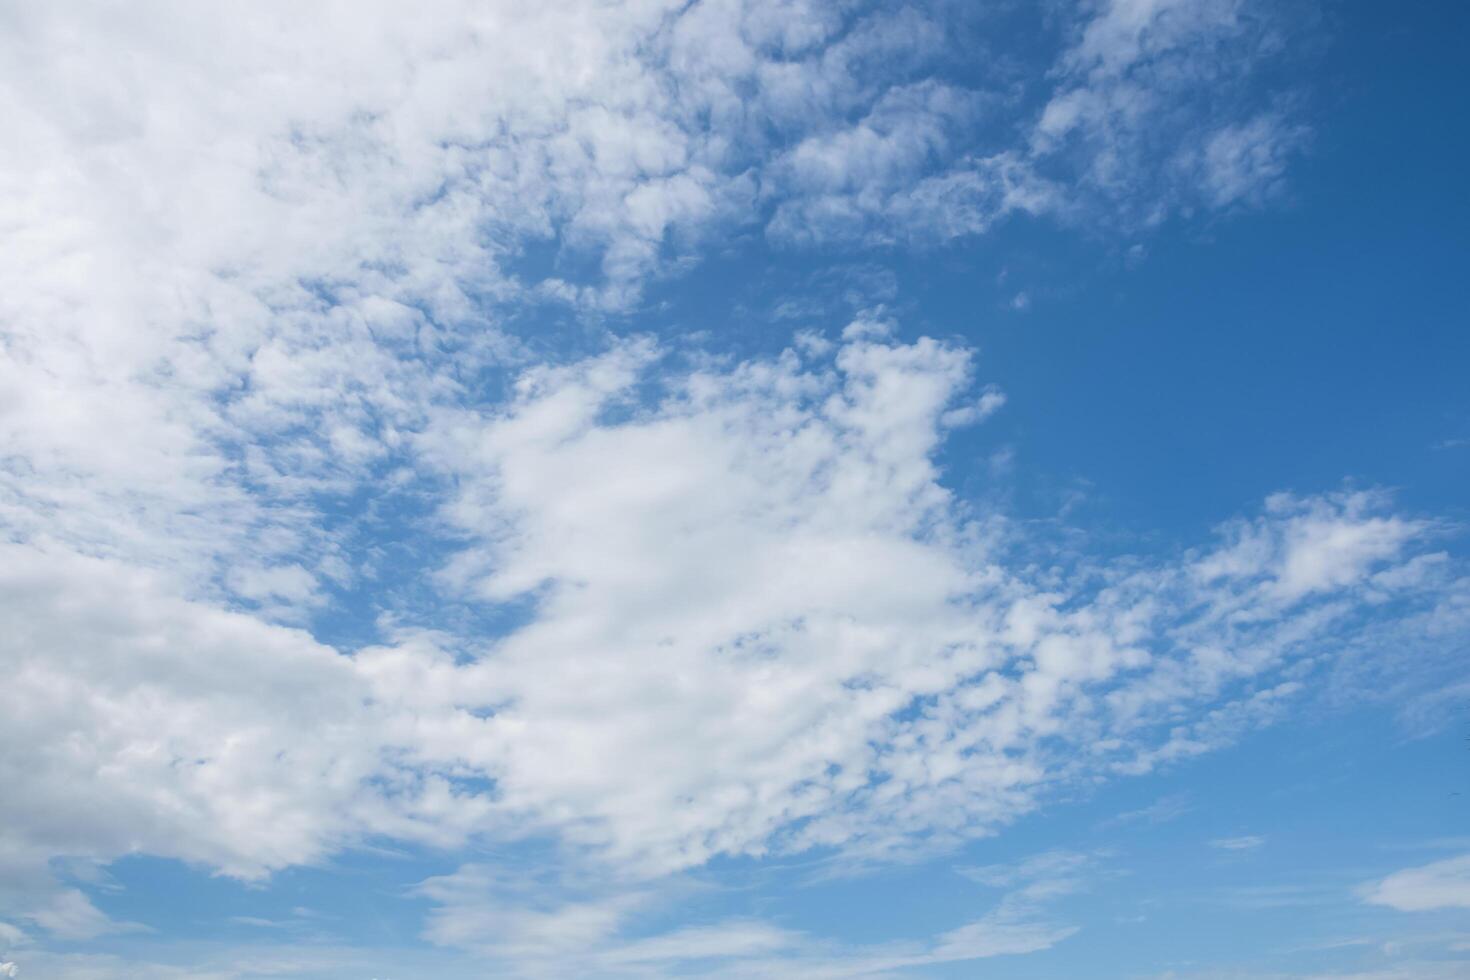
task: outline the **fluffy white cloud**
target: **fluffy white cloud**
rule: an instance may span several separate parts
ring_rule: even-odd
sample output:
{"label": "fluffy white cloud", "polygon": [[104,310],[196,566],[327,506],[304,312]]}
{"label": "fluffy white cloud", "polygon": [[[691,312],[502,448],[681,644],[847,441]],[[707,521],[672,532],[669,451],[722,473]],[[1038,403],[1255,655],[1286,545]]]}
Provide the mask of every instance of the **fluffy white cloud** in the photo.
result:
{"label": "fluffy white cloud", "polygon": [[968,513],[944,490],[931,458],[970,371],[966,352],[924,339],[909,346],[880,338],[864,325],[836,349],[684,375],[648,400],[651,348],[633,343],[577,367],[528,375],[512,408],[487,420],[467,416],[442,425],[449,438],[425,451],[458,474],[462,493],[446,513],[481,544],[466,549],[446,572],[464,590],[496,601],[535,596],[533,623],[498,643],[487,664],[514,695],[488,725],[503,740],[495,776],[504,801],[619,859],[674,869],[719,853],[829,845],[885,852],[922,830],[932,841],[985,832],[1029,805],[1053,781],[1092,771],[1137,771],[1213,748],[1279,712],[1302,687],[1301,672],[1324,644],[1351,626],[1375,572],[1394,565],[1429,525],[1380,513],[1385,501],[1363,493],[1308,500],[1277,496],[1259,520],[1226,527],[1224,545],[1173,564],[1070,568],[1057,577],[1020,565],[1005,527]]}
{"label": "fluffy white cloud", "polygon": [[[0,641],[10,680],[0,691],[0,772],[9,798],[0,840],[7,910],[59,935],[117,928],[45,869],[56,854],[104,860],[135,851],[179,858],[251,879],[372,835],[444,845],[530,833],[550,837],[622,886],[583,901],[518,906],[514,943],[606,942],[647,883],[720,855],[830,848],[860,862],[945,846],[995,829],[1073,780],[1140,771],[1216,747],[1283,709],[1363,609],[1393,600],[1421,631],[1447,587],[1412,570],[1432,525],[1386,513],[1387,499],[1367,494],[1271,499],[1262,517],[1226,525],[1220,546],[1165,561],[1092,564],[1053,551],[997,518],[971,512],[944,487],[934,459],[958,405],[973,404],[971,353],[933,340],[893,341],[880,323],[858,322],[835,344],[806,343],[771,359],[682,369],[648,341],[627,341],[586,362],[527,370],[508,405],[490,412],[441,407],[414,440],[418,455],[460,489],[442,507],[464,543],[439,580],[469,603],[531,602],[525,624],[498,638],[396,631],[386,644],[342,654],[302,632],[178,593],[173,578],[121,560],[80,555],[62,545],[6,544],[0,567],[0,612],[14,627]],[[920,954],[1044,945],[1056,931],[1002,918]],[[499,906],[482,915],[435,918],[431,936],[481,947]],[[424,886],[448,906],[467,893],[464,876]]]}
{"label": "fluffy white cloud", "polygon": [[[0,244],[11,259],[0,270],[0,442],[0,518],[13,538],[50,541],[171,571],[191,594],[234,597],[281,618],[298,618],[333,588],[374,574],[324,512],[359,489],[413,474],[409,443],[438,407],[474,399],[477,375],[526,353],[502,325],[505,310],[552,296],[590,307],[627,308],[647,278],[664,273],[724,227],[765,224],[774,238],[798,243],[831,236],[947,238],[981,231],[1008,212],[1076,212],[1062,186],[1037,174],[1046,154],[1010,138],[1012,93],[971,88],[941,77],[950,24],[944,9],[854,10],[800,0],[436,5],[431,15],[390,3],[200,7],[158,0],[119,11],[104,4],[15,10],[0,41],[0,106],[12,136],[0,151]],[[1087,7],[1054,79],[1070,93],[1090,93],[1161,57],[1184,58],[1244,29],[1235,5],[1201,1]],[[1227,118],[1197,159],[1221,203],[1249,196],[1254,181],[1279,177],[1282,159],[1258,120]],[[1178,80],[1159,71],[1130,85],[1178,101]]]}
{"label": "fluffy white cloud", "polygon": [[[493,324],[502,303],[546,293],[597,305],[624,305],[661,258],[687,250],[704,227],[753,194],[747,169],[760,158],[762,115],[741,109],[740,90],[773,64],[819,73],[836,103],[853,96],[851,75],[824,62],[819,45],[837,26],[831,15],[806,3],[705,4],[680,16],[681,3],[438,5],[431,16],[393,4],[284,5],[214,8],[159,2],[118,11],[106,6],[14,10],[4,33],[0,101],[12,134],[0,151],[0,234],[9,260],[0,271],[0,437],[8,448],[0,473],[0,516],[13,535],[64,541],[84,550],[174,569],[196,592],[204,584],[265,605],[310,599],[313,582],[358,572],[319,517],[319,494],[342,494],[401,463],[402,434],[421,425],[427,404],[466,397],[460,379],[512,355],[513,344]],[[573,257],[585,254],[602,272],[572,282],[512,272],[527,246],[548,243]],[[827,110],[822,103],[786,111],[790,126]],[[715,39],[728,61],[705,57]]]}
{"label": "fluffy white cloud", "polygon": [[8,680],[0,692],[0,775],[7,787],[6,819],[0,833],[0,901],[54,934],[85,937],[112,927],[79,891],[50,882],[47,859],[67,855],[109,859],[136,851],[178,857],[247,877],[319,854],[328,843],[322,813],[363,794],[362,780],[378,771],[374,748],[359,741],[364,689],[353,676],[349,662],[297,632],[175,598],[140,571],[114,562],[9,545],[0,564],[0,605],[11,628],[0,642]]}
{"label": "fluffy white cloud", "polygon": [[1434,862],[1420,867],[1402,870],[1364,888],[1362,894],[1367,902],[1406,911],[1422,911],[1445,908],[1470,908],[1470,854]]}

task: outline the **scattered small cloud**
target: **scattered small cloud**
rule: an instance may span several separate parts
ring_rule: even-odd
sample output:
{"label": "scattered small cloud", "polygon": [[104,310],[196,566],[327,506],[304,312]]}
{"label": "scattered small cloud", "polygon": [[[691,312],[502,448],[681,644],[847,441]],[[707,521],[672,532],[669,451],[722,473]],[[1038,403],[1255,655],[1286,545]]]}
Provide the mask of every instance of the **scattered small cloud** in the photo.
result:
{"label": "scattered small cloud", "polygon": [[1109,818],[1098,825],[1099,830],[1135,823],[1155,825],[1172,821],[1189,812],[1193,809],[1186,794],[1181,793],[1163,797],[1146,807],[1121,813]]}
{"label": "scattered small cloud", "polygon": [[1231,851],[1238,851],[1251,850],[1261,847],[1265,842],[1265,838],[1257,835],[1247,835],[1237,837],[1219,838],[1209,841],[1209,846],[1219,849]]}
{"label": "scattered small cloud", "polygon": [[236,924],[262,928],[283,928],[291,924],[286,921],[281,921],[258,917],[241,915],[239,916],[230,916],[228,921]]}
{"label": "scattered small cloud", "polygon": [[979,423],[989,418],[1001,409],[1007,403],[1007,397],[999,387],[993,384],[987,386],[982,392],[981,397],[973,404],[948,411],[941,417],[941,424],[948,428],[952,428]]}
{"label": "scattered small cloud", "polygon": [[1236,908],[1255,910],[1320,906],[1340,902],[1342,893],[1340,888],[1328,885],[1290,883],[1280,884],[1237,886],[1221,889],[1214,893],[1221,903]]}

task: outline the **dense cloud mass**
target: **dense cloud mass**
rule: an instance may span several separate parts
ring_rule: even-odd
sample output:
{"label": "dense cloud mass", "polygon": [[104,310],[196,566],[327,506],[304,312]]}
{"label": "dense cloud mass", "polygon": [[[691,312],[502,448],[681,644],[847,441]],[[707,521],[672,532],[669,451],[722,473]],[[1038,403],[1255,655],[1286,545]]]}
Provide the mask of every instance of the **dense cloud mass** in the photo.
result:
{"label": "dense cloud mass", "polygon": [[[549,358],[516,314],[553,307],[601,323],[636,312],[645,290],[731,235],[761,236],[774,248],[943,242],[1024,217],[1097,227],[1145,227],[1175,213],[1256,205],[1274,194],[1307,135],[1286,101],[1252,102],[1232,86],[1279,50],[1278,25],[1246,0],[1111,0],[1046,20],[1055,63],[1036,79],[953,77],[955,37],[985,37],[986,17],[942,5],[651,0],[616,4],[28,5],[3,14],[0,105],[10,130],[0,161],[0,665],[0,954],[26,936],[83,937],[129,927],[105,917],[56,865],[154,854],[253,882],[374,839],[448,848],[484,841],[550,840],[568,869],[543,908],[479,862],[423,883],[430,940],[521,963],[574,951],[583,970],[639,973],[682,961],[735,959],[808,976],[855,975],[1046,947],[1068,934],[1039,909],[1079,856],[1000,875],[1008,895],[990,917],[909,948],[818,950],[801,934],[755,920],[610,944],[654,887],[720,856],[822,853],[856,865],[932,854],[996,831],[1056,793],[1208,752],[1315,692],[1367,677],[1367,648],[1434,659],[1470,618],[1470,585],[1437,543],[1448,529],[1369,490],[1274,496],[1200,546],[1157,558],[1103,558],[954,494],[938,461],[948,439],[1006,404],[962,343],[909,335],[880,308],[769,355],[692,354],[629,329],[598,332],[592,349]],[[1462,869],[1445,863],[1382,882],[1374,902],[1454,901]],[[333,609],[394,574],[416,577],[425,602]],[[360,528],[428,541],[423,569],[393,570]],[[307,628],[324,614],[362,618],[372,642],[334,645]],[[508,611],[495,632],[466,627],[483,610]]]}

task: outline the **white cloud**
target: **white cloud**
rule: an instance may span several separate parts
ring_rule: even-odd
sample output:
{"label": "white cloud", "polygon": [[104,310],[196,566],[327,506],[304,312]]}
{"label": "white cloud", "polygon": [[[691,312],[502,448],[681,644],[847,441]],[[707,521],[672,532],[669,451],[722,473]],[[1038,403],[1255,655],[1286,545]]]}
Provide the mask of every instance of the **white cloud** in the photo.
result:
{"label": "white cloud", "polygon": [[1300,148],[1305,132],[1275,116],[1263,115],[1242,123],[1225,125],[1205,138],[1198,150],[1186,153],[1181,159],[1181,166],[1197,168],[1195,178],[1214,206],[1223,207],[1237,202],[1256,203],[1279,187],[1290,156]]}
{"label": "white cloud", "polygon": [[737,920],[716,925],[687,927],[665,934],[626,943],[602,955],[602,962],[614,965],[650,965],[713,960],[748,959],[779,953],[799,945],[805,940],[799,933],[774,927],[767,923]]}
{"label": "white cloud", "polygon": [[[527,624],[498,639],[397,629],[387,643],[344,655],[301,632],[179,593],[174,578],[118,559],[82,556],[61,545],[6,544],[0,566],[0,614],[18,626],[0,640],[10,680],[0,691],[0,770],[8,801],[0,854],[7,870],[3,907],[59,932],[112,927],[77,905],[69,918],[54,910],[81,897],[49,881],[45,861],[56,854],[105,860],[136,851],[174,857],[252,879],[373,835],[445,845],[530,832],[555,839],[590,867],[616,869],[626,886],[610,898],[525,914],[519,937],[603,936],[645,882],[715,857],[832,848],[854,860],[884,860],[990,833],[1070,782],[1145,770],[1215,748],[1276,716],[1304,692],[1310,665],[1354,629],[1356,611],[1391,595],[1406,610],[1429,610],[1446,593],[1442,578],[1384,572],[1407,567],[1431,525],[1386,513],[1383,496],[1273,497],[1262,517],[1227,525],[1220,548],[1171,560],[1078,566],[1058,575],[1023,558],[1038,543],[953,499],[935,462],[949,411],[969,398],[971,353],[928,339],[903,344],[868,325],[829,348],[681,372],[649,341],[627,341],[586,362],[527,370],[503,410],[437,409],[414,448],[459,488],[442,512],[466,543],[441,574],[469,602],[532,602]],[[1042,945],[1055,931],[991,920],[983,938],[953,937],[954,950]],[[440,919],[444,938],[485,929],[468,929]]]}
{"label": "white cloud", "polygon": [[[474,397],[470,377],[528,353],[501,326],[505,311],[552,297],[595,308],[627,309],[646,280],[676,269],[723,229],[765,225],[773,239],[795,242],[842,235],[889,241],[978,234],[1009,213],[1079,213],[1039,156],[1002,121],[1010,95],[961,85],[942,74],[949,26],[941,9],[850,11],[800,0],[538,4],[446,4],[430,15],[387,2],[318,7],[278,4],[201,8],[158,0],[118,13],[105,5],[18,10],[0,41],[0,103],[12,136],[0,153],[1,244],[13,259],[0,270],[0,441],[0,517],[11,536],[170,570],[188,594],[237,600],[279,619],[297,620],[333,586],[369,580],[375,571],[323,511],[390,472],[414,472],[413,439],[438,409]],[[1058,63],[1057,85],[1085,94],[1166,53],[1180,57],[1241,27],[1229,4],[1103,4]],[[1201,159],[1220,196],[1240,199],[1260,175],[1280,176],[1260,118],[1222,118]],[[1136,86],[1175,99],[1177,80],[1158,71]]]}
{"label": "white cloud", "polygon": [[1099,824],[1099,829],[1141,822],[1151,826],[1172,821],[1193,810],[1186,794],[1174,794],[1159,799],[1149,806],[1117,814]]}
{"label": "white cloud", "polygon": [[[1358,491],[1329,500],[1302,500],[1287,494],[1275,494],[1265,502],[1273,520],[1262,518],[1252,522],[1238,522],[1230,529],[1233,545],[1216,551],[1199,562],[1194,571],[1205,583],[1223,580],[1254,584],[1262,597],[1288,603],[1348,582],[1361,581],[1370,565],[1399,552],[1406,541],[1429,533],[1431,524],[1373,512],[1382,506],[1382,496]],[[1342,515],[1354,518],[1343,522]]]}
{"label": "white cloud", "polygon": [[1211,839],[1209,846],[1219,849],[1233,851],[1253,850],[1265,844],[1265,838],[1258,835],[1244,835],[1236,837]]}
{"label": "white cloud", "polygon": [[[489,725],[505,739],[497,775],[505,803],[535,814],[576,813],[563,832],[612,855],[675,868],[715,854],[830,844],[886,850],[921,828],[937,837],[984,831],[1029,806],[1049,781],[1086,768],[1138,771],[1212,749],[1281,712],[1303,685],[1277,671],[1344,625],[1351,595],[1426,530],[1424,524],[1378,515],[1383,501],[1360,495],[1272,503],[1270,513],[1247,526],[1265,558],[1245,567],[1237,541],[1179,564],[1100,572],[1107,586],[1068,597],[1015,576],[992,529],[969,521],[944,489],[929,457],[969,371],[965,353],[932,342],[903,345],[858,330],[830,357],[798,354],[680,378],[623,422],[598,421],[631,393],[650,354],[638,345],[526,386],[517,405],[489,422],[465,421],[434,455],[455,469],[465,490],[448,515],[483,543],[462,553],[450,572],[469,591],[501,600],[535,592],[536,622],[497,645],[494,673],[518,695]],[[1323,547],[1338,555],[1327,579],[1306,573]],[[1089,747],[1065,761],[1042,746],[1075,739]],[[679,799],[676,819],[650,818]],[[1182,705],[1205,708],[1181,723]],[[644,760],[635,779],[624,759]]]}
{"label": "white cloud", "polygon": [[1366,902],[1405,911],[1423,911],[1445,908],[1470,908],[1470,854],[1434,862],[1420,867],[1402,870],[1364,888],[1361,893]]}
{"label": "white cloud", "polygon": [[[1074,43],[1058,62],[1059,84],[1038,119],[1030,140],[1044,172],[1067,161],[1080,182],[1077,199],[1118,209],[1129,222],[1153,223],[1175,210],[1257,202],[1278,185],[1288,159],[1301,148],[1306,131],[1300,124],[1289,121],[1273,103],[1282,93],[1252,91],[1254,68],[1280,55],[1284,11],[1246,0],[1101,0],[1080,27]],[[1252,105],[1261,106],[1254,115],[1241,115]]]}
{"label": "white cloud", "polygon": [[485,956],[512,960],[531,961],[583,953],[603,945],[615,935],[629,914],[649,897],[634,890],[623,890],[616,893],[569,898],[539,883],[534,876],[478,865],[467,865],[449,875],[429,879],[419,885],[415,893],[436,903],[428,918],[424,937],[438,944],[473,949]]}
{"label": "white cloud", "polygon": [[[439,6],[432,15],[386,3],[306,8],[284,3],[210,9],[159,2],[133,6],[124,17],[104,6],[18,10],[5,30],[0,99],[12,136],[0,153],[5,263],[0,275],[0,318],[7,324],[0,360],[1,517],[13,533],[177,570],[187,586],[269,604],[313,595],[303,576],[330,576],[340,541],[319,519],[319,494],[342,495],[400,463],[404,433],[420,428],[429,405],[466,396],[458,378],[515,355],[515,346],[493,323],[507,303],[544,294],[536,278],[512,270],[528,247],[548,246],[601,268],[549,291],[598,307],[628,304],[644,279],[750,201],[765,121],[741,108],[744,87],[780,66],[790,88],[820,77],[824,100],[786,110],[787,125],[799,128],[855,98],[853,68],[822,44],[839,25],[820,4],[666,3]],[[842,43],[887,37],[871,23]]]}
{"label": "white cloud", "polygon": [[1025,885],[1049,896],[1063,894],[1076,890],[1079,886],[1079,875],[1094,865],[1094,856],[1079,852],[1059,850],[1042,853],[1013,864],[966,867],[956,869],[958,873],[981,884],[993,887],[1011,887]]}
{"label": "white cloud", "polygon": [[1003,391],[997,386],[992,384],[987,386],[982,392],[980,398],[973,404],[953,409],[945,413],[940,419],[945,427],[955,427],[983,422],[1001,409],[1006,404],[1007,398]]}
{"label": "white cloud", "polygon": [[881,243],[942,241],[984,233],[1011,215],[1049,215],[1068,221],[1149,226],[1172,214],[1262,202],[1281,187],[1288,161],[1303,148],[1308,130],[1290,115],[1288,92],[1259,89],[1256,68],[1280,56],[1290,25],[1288,12],[1249,0],[1103,0],[1077,5],[1065,22],[1068,41],[1037,85],[1048,93],[1044,106],[1027,121],[1017,117],[1015,92],[998,83],[993,90],[975,91],[933,81],[891,89],[845,125],[826,124],[778,157],[768,177],[778,202],[767,232],[780,242],[847,240]]}
{"label": "white cloud", "polygon": [[424,937],[437,944],[468,949],[492,963],[508,964],[519,973],[559,975],[638,976],[659,975],[841,977],[880,974],[920,966],[1034,952],[1066,939],[1077,929],[1050,921],[1047,904],[1079,888],[1086,859],[1060,865],[1044,856],[1018,868],[996,884],[1009,889],[986,915],[925,939],[877,944],[843,943],[755,919],[734,918],[639,935],[639,915],[666,909],[692,886],[676,878],[629,888],[626,882],[579,879],[469,865],[422,883],[415,892],[435,902]]}

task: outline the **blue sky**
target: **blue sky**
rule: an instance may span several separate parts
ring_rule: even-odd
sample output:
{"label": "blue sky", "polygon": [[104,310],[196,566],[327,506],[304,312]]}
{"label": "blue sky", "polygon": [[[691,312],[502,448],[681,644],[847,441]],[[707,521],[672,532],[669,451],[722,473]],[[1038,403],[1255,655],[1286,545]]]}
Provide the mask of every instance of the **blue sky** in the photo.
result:
{"label": "blue sky", "polygon": [[1470,710],[1467,512],[1470,204],[1462,188],[1465,13],[1456,4],[1129,0],[999,4],[650,0],[625,3],[384,5],[12,9],[0,15],[0,99],[13,136],[1,153],[0,386],[0,612],[0,976],[86,978],[706,976],[1445,978],[1470,974]]}

